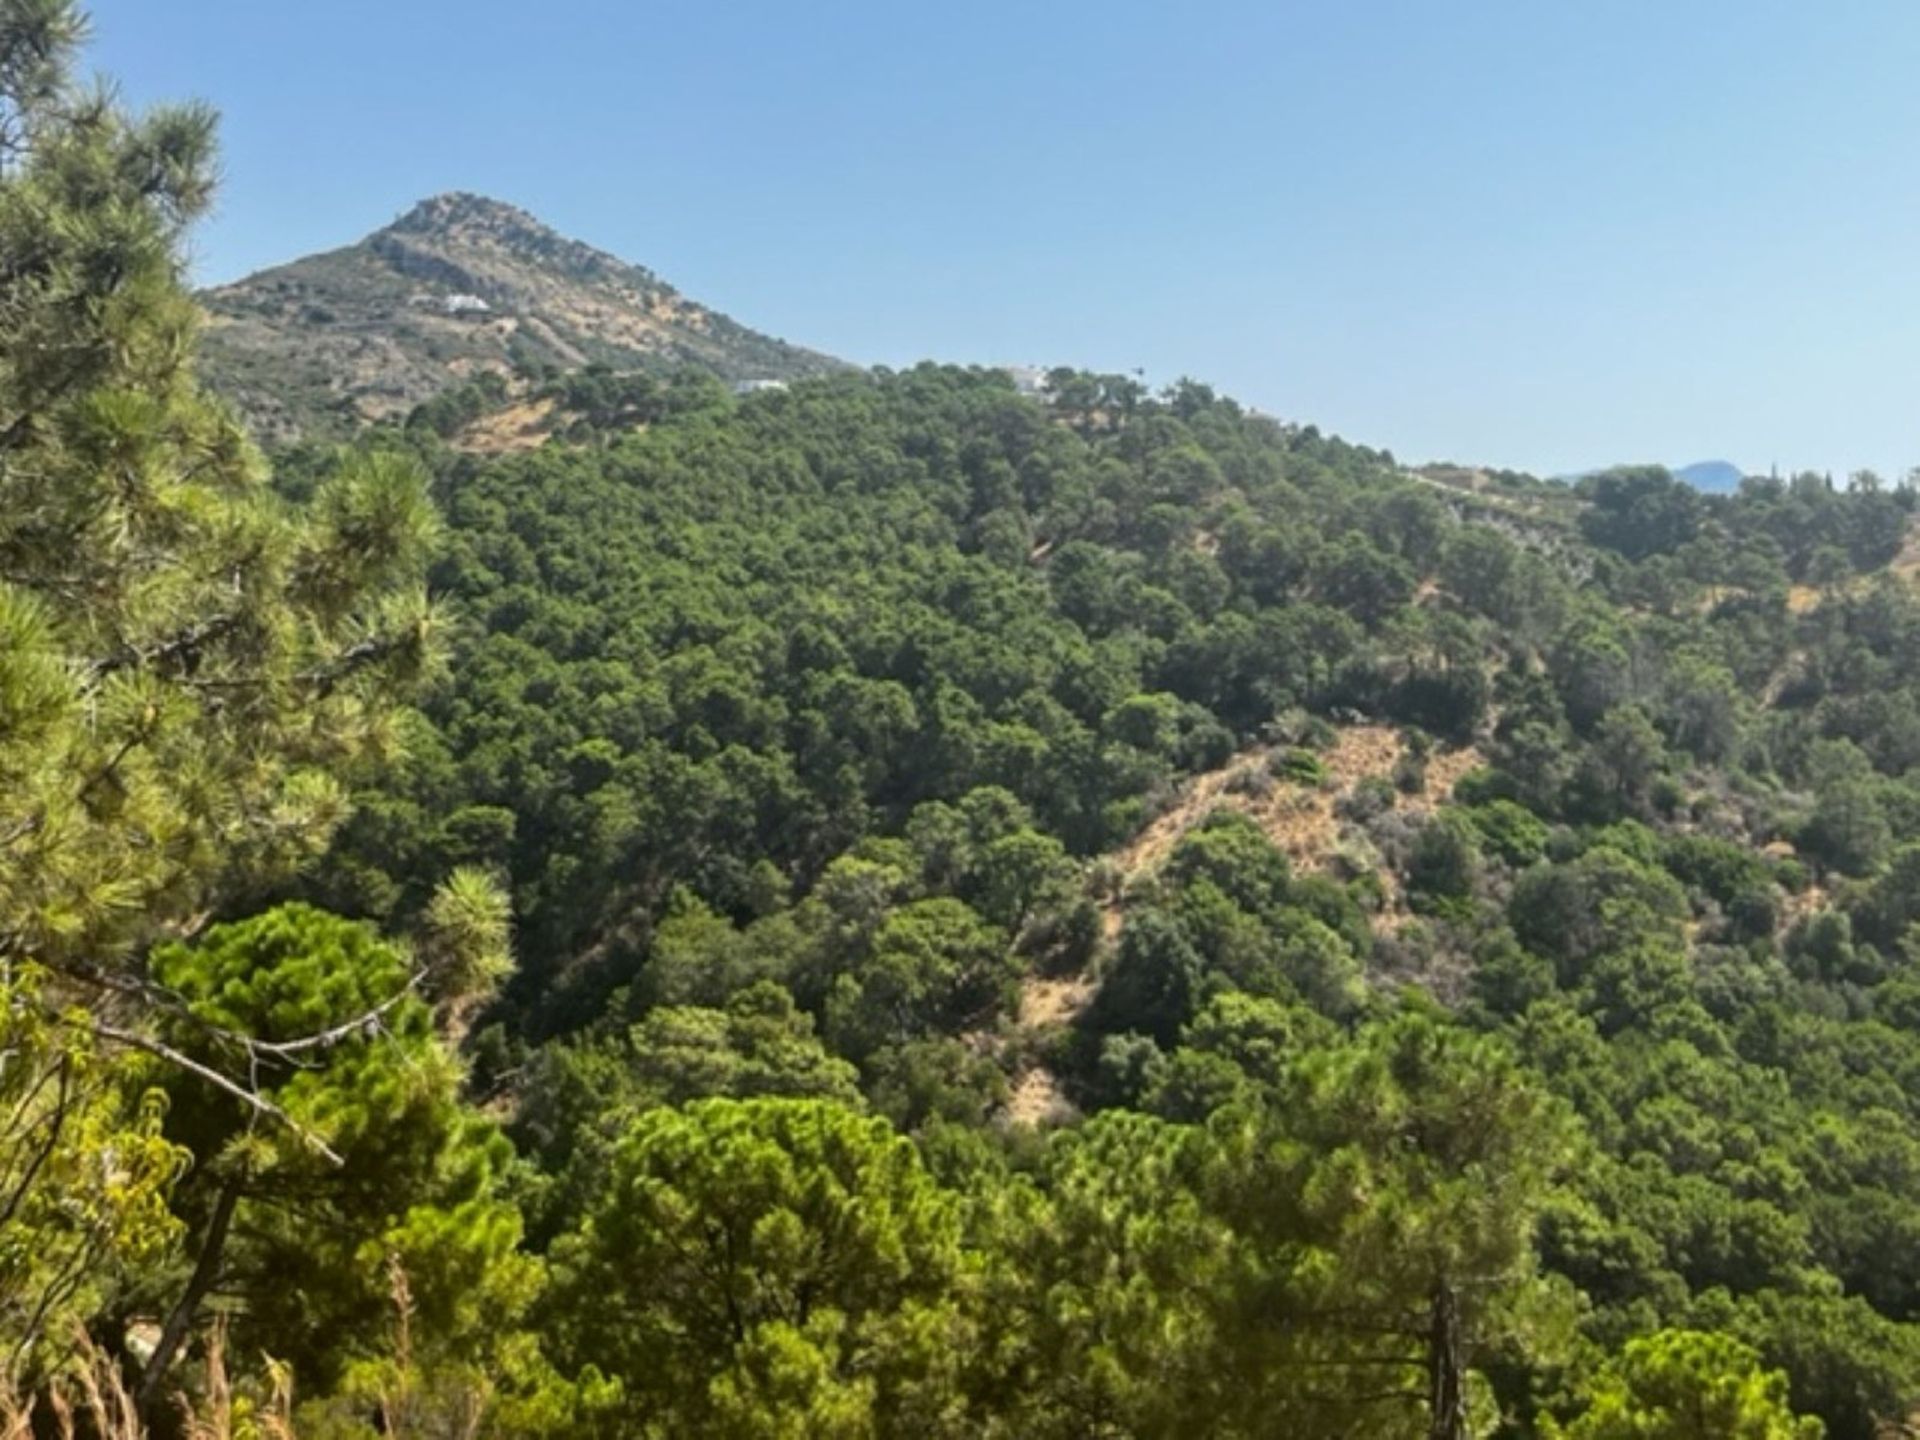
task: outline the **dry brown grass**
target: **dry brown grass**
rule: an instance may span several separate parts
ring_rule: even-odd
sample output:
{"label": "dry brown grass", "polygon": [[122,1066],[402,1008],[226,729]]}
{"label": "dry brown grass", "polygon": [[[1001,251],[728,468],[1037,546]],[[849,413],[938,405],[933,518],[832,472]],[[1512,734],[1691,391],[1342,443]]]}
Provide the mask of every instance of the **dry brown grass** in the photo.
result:
{"label": "dry brown grass", "polygon": [[1091,1000],[1095,987],[1092,978],[1084,972],[1061,977],[1030,977],[1022,983],[1017,1022],[1024,1029],[1043,1030],[1061,1027],[1076,1018]]}
{"label": "dry brown grass", "polygon": [[[76,1336],[72,1358],[54,1381],[36,1392],[11,1382],[0,1386],[0,1440],[29,1440],[50,1430],[62,1440],[145,1440],[149,1433],[117,1362],[83,1332]],[[197,1399],[179,1393],[172,1398],[180,1433],[188,1440],[297,1440],[291,1418],[292,1394],[290,1374],[284,1366],[267,1362],[268,1392],[263,1404],[237,1400],[227,1368],[225,1326],[218,1323],[207,1337],[205,1362]]]}
{"label": "dry brown grass", "polygon": [[[1265,773],[1272,750],[1262,745],[1241,753],[1219,769],[1194,777],[1173,805],[1112,857],[1123,879],[1123,897],[1108,903],[1109,922],[1124,911],[1124,885],[1159,868],[1188,831],[1219,808],[1251,815],[1298,869],[1323,871],[1342,845],[1343,829],[1336,806],[1364,779],[1392,777],[1404,749],[1397,731],[1382,725],[1360,725],[1343,728],[1321,757],[1328,783],[1313,789],[1279,780],[1264,797],[1243,784],[1242,777]],[[1445,802],[1461,777],[1485,762],[1477,747],[1436,752],[1427,762],[1424,787],[1416,797],[1399,797],[1396,803],[1406,808],[1430,810]]]}
{"label": "dry brown grass", "polygon": [[467,453],[497,455],[529,451],[545,444],[551,433],[551,422],[556,406],[554,398],[546,397],[517,403],[479,418],[452,440],[453,447]]}
{"label": "dry brown grass", "polygon": [[1005,1114],[1008,1122],[1016,1126],[1037,1127],[1059,1124],[1071,1119],[1078,1113],[1062,1092],[1056,1076],[1044,1066],[1037,1065],[1024,1072],[1014,1086],[1007,1102]]}
{"label": "dry brown grass", "polygon": [[[1102,930],[1109,949],[1123,934],[1130,893],[1162,866],[1187,832],[1220,809],[1250,815],[1298,871],[1318,873],[1330,869],[1343,849],[1365,847],[1339,815],[1339,804],[1362,780],[1392,777],[1405,748],[1398,731],[1383,725],[1344,726],[1320,757],[1327,779],[1315,788],[1269,777],[1273,748],[1262,744],[1245,750],[1217,769],[1192,777],[1167,809],[1106,860],[1114,878],[1102,907]],[[1090,973],[1029,978],[1022,983],[1017,1024],[1030,1034],[1056,1031],[1072,1024],[1094,999],[1098,984]],[[1034,1064],[1018,1076],[1005,1111],[1010,1123],[1029,1125],[1055,1124],[1075,1113],[1048,1068]],[[1436,752],[1427,759],[1422,789],[1415,795],[1394,794],[1396,808],[1427,812],[1446,802],[1461,777],[1485,762],[1477,747]],[[1373,920],[1377,929],[1389,929],[1406,916],[1393,876],[1382,872],[1385,901]]]}

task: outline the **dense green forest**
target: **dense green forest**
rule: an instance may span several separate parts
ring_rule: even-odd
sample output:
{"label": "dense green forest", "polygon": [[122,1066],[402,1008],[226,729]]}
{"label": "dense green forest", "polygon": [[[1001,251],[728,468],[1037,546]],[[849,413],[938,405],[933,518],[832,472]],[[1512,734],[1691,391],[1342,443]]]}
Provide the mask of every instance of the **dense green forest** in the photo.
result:
{"label": "dense green forest", "polygon": [[[989,369],[847,372],[741,397],[709,376],[590,373],[488,380],[337,449],[263,456],[194,378],[184,236],[209,201],[212,119],[194,107],[133,118],[71,80],[83,24],[66,0],[0,0],[0,1331],[4,1433],[197,1436],[1634,1437],[1863,1440],[1916,1433],[1920,1385],[1920,632],[1910,488],[1806,476],[1705,498],[1658,469],[1611,471],[1575,486],[1435,470],[1249,412],[1205,387],[1058,371],[1040,401]],[[467,441],[475,419],[532,394],[565,419],[537,450],[490,455]]]}

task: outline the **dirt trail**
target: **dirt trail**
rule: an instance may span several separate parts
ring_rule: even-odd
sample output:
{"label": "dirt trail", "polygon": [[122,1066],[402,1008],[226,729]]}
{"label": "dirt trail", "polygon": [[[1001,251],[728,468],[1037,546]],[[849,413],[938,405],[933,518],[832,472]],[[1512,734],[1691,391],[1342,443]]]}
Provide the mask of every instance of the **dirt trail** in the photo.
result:
{"label": "dirt trail", "polygon": [[[1185,834],[1217,810],[1231,810],[1252,816],[1299,873],[1324,872],[1341,851],[1347,827],[1337,806],[1363,779],[1391,779],[1404,751],[1399,731],[1379,724],[1342,727],[1331,746],[1317,754],[1328,776],[1323,785],[1311,786],[1271,775],[1272,745],[1251,746],[1217,769],[1189,779],[1173,804],[1107,859],[1117,875],[1113,890],[1102,909],[1102,931],[1110,949],[1124,931],[1129,891],[1165,863]],[[1036,1033],[1070,1026],[1092,1001],[1098,985],[1090,973],[1028,978],[1021,986],[1018,1025]],[[1462,776],[1485,762],[1479,750],[1471,746],[1430,755],[1421,790],[1412,796],[1395,791],[1395,807],[1416,814],[1444,804]],[[1007,1108],[1008,1120],[1018,1124],[1051,1123],[1072,1112],[1051,1072],[1037,1064],[1019,1075]],[[1390,876],[1382,876],[1388,883],[1387,903],[1375,920],[1384,927],[1402,918],[1402,907]]]}

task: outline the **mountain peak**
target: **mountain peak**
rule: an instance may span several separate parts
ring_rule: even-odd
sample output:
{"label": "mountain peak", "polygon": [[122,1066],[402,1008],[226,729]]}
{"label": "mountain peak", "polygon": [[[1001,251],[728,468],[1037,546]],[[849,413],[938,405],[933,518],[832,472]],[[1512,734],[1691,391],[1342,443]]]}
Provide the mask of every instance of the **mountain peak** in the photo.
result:
{"label": "mountain peak", "polygon": [[545,231],[550,229],[524,209],[509,202],[473,192],[455,190],[440,193],[421,199],[387,228],[395,230],[442,230],[475,221],[483,223],[514,224]]}
{"label": "mountain peak", "polygon": [[454,190],[424,199],[388,226],[366,239],[370,246],[403,252],[408,246],[423,245],[444,256],[449,248],[491,253],[509,262],[557,271],[578,280],[623,283],[646,291],[663,287],[653,272],[563,235],[518,206],[486,196]]}
{"label": "mountain peak", "polygon": [[356,244],[282,265],[202,295],[210,319],[203,342],[203,373],[243,411],[266,443],[342,435],[369,421],[400,419],[433,396],[489,373],[511,382],[602,363],[620,371],[701,367],[728,381],[787,379],[841,368],[838,361],[763,335],[685,297],[649,270],[559,233],[522,208],[486,196],[458,191],[431,196]]}

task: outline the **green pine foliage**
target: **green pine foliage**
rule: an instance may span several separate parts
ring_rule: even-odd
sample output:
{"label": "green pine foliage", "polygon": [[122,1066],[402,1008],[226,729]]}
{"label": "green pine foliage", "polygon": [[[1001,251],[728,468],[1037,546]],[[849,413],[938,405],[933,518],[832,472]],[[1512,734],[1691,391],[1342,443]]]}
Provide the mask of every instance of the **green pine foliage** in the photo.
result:
{"label": "green pine foliage", "polygon": [[151,979],[152,950],[315,855],[346,811],[346,767],[391,751],[393,695],[434,667],[436,628],[419,573],[437,528],[420,467],[400,457],[360,457],[329,473],[309,507],[295,510],[273,495],[260,457],[226,409],[196,387],[191,361],[198,312],[182,283],[183,230],[210,202],[213,117],[197,106],[126,115],[106,92],[76,85],[73,60],[86,23],[68,0],[11,0],[0,8],[0,557],[0,992],[9,1040],[0,1086],[8,1113],[5,1310],[7,1374],[30,1384],[72,1348],[74,1324],[112,1301],[120,1269],[163,1263],[181,1227],[165,1210],[167,1184],[194,1157],[174,1144],[128,1055],[154,1051],[157,1018],[182,1006]]}
{"label": "green pine foliage", "polygon": [[[1875,1440],[1920,1406],[1920,610],[1905,553],[1913,491],[1800,477],[1706,498],[1646,468],[1565,485],[1433,470],[1249,412],[1205,387],[1056,371],[1041,399],[982,369],[844,372],[741,398],[704,374],[540,376],[563,425],[535,452],[487,459],[447,443],[521,382],[479,382],[348,448],[264,459],[195,379],[181,241],[207,202],[211,119],[193,108],[133,118],[70,80],[84,25],[67,0],[0,0],[0,1327],[9,1405],[53,1407],[106,1364],[150,1433],[187,1433],[169,1397],[314,1436],[1552,1436]],[[241,1367],[235,1399],[215,1379],[221,1334]]]}
{"label": "green pine foliage", "polygon": [[1546,1435],[1571,1440],[1819,1440],[1825,1430],[1817,1419],[1794,1416],[1788,1407],[1784,1374],[1761,1369],[1753,1350],[1726,1336],[1683,1331],[1664,1331],[1629,1342],[1619,1360],[1602,1373],[1587,1411],[1565,1428],[1549,1424]]}
{"label": "green pine foliage", "polygon": [[323,846],[347,807],[341,773],[359,758],[391,752],[391,694],[433,667],[435,627],[419,574],[438,527],[419,467],[398,456],[359,457],[327,475],[310,506],[296,510],[274,497],[259,456],[225,408],[198,390],[191,366],[197,311],[182,283],[183,230],[210,202],[213,117],[193,106],[133,117],[73,81],[73,54],[85,22],[65,0],[15,0],[0,9],[0,411],[0,959],[119,995],[138,990],[146,949],[247,889],[270,883]]}

